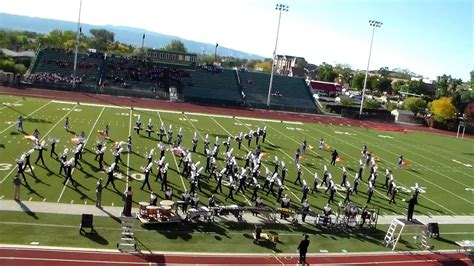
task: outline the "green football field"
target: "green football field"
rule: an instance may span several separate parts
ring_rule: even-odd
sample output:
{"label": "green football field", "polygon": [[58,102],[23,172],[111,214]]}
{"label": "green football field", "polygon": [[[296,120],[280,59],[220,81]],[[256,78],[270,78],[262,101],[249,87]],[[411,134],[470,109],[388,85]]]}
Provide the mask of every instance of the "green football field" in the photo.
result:
{"label": "green football field", "polygon": [[[58,153],[75,146],[71,140],[73,133],[86,132],[87,140],[81,167],[74,169],[73,177],[80,184],[76,189],[69,183],[63,186],[64,176],[59,174],[59,160],[49,157],[49,151],[44,151],[46,166],[33,164],[37,156],[36,150],[31,157],[37,179],[26,173],[29,185],[22,188],[22,200],[55,202],[94,205],[96,184],[99,177],[107,180],[105,172],[98,168],[98,163],[94,160],[96,140],[101,139],[98,130],[103,130],[106,124],[110,124],[110,138],[104,160],[108,166],[113,160],[112,149],[115,142],[126,141],[130,134],[133,140],[133,153],[121,155],[124,162],[116,179],[117,191],[110,186],[103,192],[103,206],[123,206],[123,192],[128,184],[132,186],[134,193],[133,198],[135,203],[149,200],[149,191],[140,189],[144,175],[140,168],[146,165],[146,153],[157,146],[157,134],[148,139],[143,130],[139,136],[132,130],[139,114],[145,128],[150,117],[157,130],[162,121],[167,129],[172,123],[175,137],[180,126],[184,130],[183,146],[190,148],[193,135],[196,131],[199,138],[197,153],[192,153],[193,161],[201,160],[201,166],[205,166],[205,157],[203,153],[203,137],[208,133],[212,148],[216,135],[223,141],[228,137],[267,125],[267,140],[260,146],[268,155],[263,158],[263,164],[273,171],[273,161],[275,156],[285,161],[288,168],[285,193],[290,197],[293,208],[299,208],[303,188],[292,183],[296,177],[296,168],[293,161],[295,151],[305,139],[314,149],[308,149],[302,159],[303,177],[312,188],[314,172],[322,177],[323,165],[327,166],[336,184],[341,183],[343,165],[349,170],[351,184],[358,169],[362,146],[367,145],[369,151],[379,158],[378,166],[379,176],[371,205],[379,208],[382,215],[406,215],[406,204],[403,200],[409,198],[416,183],[422,190],[415,213],[430,215],[474,215],[474,168],[468,166],[474,165],[474,141],[470,139],[457,139],[451,136],[417,132],[402,133],[371,130],[356,127],[294,122],[276,121],[253,118],[218,116],[146,109],[59,102],[35,98],[28,98],[0,95],[0,199],[13,199],[13,178],[17,172],[15,160],[32,147],[32,142],[17,130],[16,122],[19,115],[25,117],[24,128],[28,135],[38,128],[42,141],[52,137],[61,139],[56,150]],[[176,196],[190,187],[189,180],[179,175],[182,169],[177,169],[178,159],[168,150],[165,158],[169,165],[168,180]],[[399,190],[396,204],[389,204],[386,189],[382,188],[386,168],[391,169]],[[312,211],[320,212],[329,198],[324,193],[325,188],[321,187],[320,192],[309,196]],[[316,147],[322,137],[329,146],[337,149],[343,161],[334,166],[329,164],[331,151],[320,150]],[[201,202],[206,205],[208,199],[216,185],[216,180],[202,177],[202,190],[199,194]],[[359,187],[359,195],[351,195],[351,200],[362,206],[366,203],[368,168],[363,173],[363,182]],[[232,143],[236,157],[241,158],[250,151],[254,151],[256,146],[254,140],[249,148],[244,140],[241,151],[237,149],[237,143]],[[251,189],[245,195],[239,194],[235,196],[237,205],[250,205]],[[157,192],[160,199],[164,196],[159,183],[155,182],[156,166],[150,180],[152,189]],[[275,207],[280,207],[274,197],[260,192],[265,204]],[[224,187],[224,193],[216,195],[219,204],[233,204],[224,200],[229,188]],[[400,154],[411,164],[400,169],[396,166]],[[341,201],[345,194],[344,187],[338,186],[336,202]],[[65,117],[69,117],[72,132],[67,132],[64,128]],[[223,154],[219,154],[218,169],[224,168]],[[239,159],[239,164],[243,166],[243,161]],[[263,186],[263,177],[259,181]],[[226,149],[221,145],[221,152]]]}

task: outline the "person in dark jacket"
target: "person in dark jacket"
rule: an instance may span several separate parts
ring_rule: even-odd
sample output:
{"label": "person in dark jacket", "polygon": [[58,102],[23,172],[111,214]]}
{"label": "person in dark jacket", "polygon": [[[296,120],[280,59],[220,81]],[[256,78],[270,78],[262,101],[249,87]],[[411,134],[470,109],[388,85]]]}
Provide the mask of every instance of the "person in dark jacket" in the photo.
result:
{"label": "person in dark jacket", "polygon": [[306,256],[307,250],[309,246],[310,242],[308,239],[309,239],[309,236],[305,234],[304,233],[304,238],[299,244],[297,249],[299,252],[300,257],[298,263],[303,263],[307,264],[306,260]]}

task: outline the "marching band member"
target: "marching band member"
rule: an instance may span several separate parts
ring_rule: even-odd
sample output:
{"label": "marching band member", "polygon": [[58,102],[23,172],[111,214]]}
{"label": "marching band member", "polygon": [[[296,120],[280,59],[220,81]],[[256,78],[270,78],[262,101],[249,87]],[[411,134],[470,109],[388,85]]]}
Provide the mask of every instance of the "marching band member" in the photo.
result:
{"label": "marching band member", "polygon": [[163,136],[165,136],[166,135],[165,130],[164,124],[165,123],[161,122],[161,125],[158,133],[157,131],[158,136],[159,134],[160,140],[160,144],[163,140]]}
{"label": "marching band member", "polygon": [[149,176],[150,178],[151,168],[153,167],[153,163],[149,163],[146,168],[143,168],[142,166],[143,172],[145,175],[145,180],[144,178],[143,183],[141,189],[142,189],[142,191],[145,186],[145,183],[148,187],[148,190],[151,190],[150,183],[149,181],[148,183]]}
{"label": "marching band member", "polygon": [[168,133],[168,144],[172,144],[173,130],[171,123],[169,126]]}
{"label": "marching band member", "polygon": [[35,146],[35,148],[38,152],[38,156],[35,162],[36,165],[40,159],[41,161],[43,166],[45,166],[43,155],[43,151],[46,145],[46,143],[44,140],[39,144],[41,145]]}
{"label": "marching band member", "polygon": [[169,168],[169,164],[167,162],[161,170],[162,179],[161,184],[161,191],[166,191],[168,190],[167,173]]}
{"label": "marching band member", "polygon": [[318,189],[317,191],[318,181],[318,175],[315,171],[314,175],[313,186],[311,193],[313,194],[315,191],[317,194]]}
{"label": "marching band member", "polygon": [[241,145],[243,138],[243,134],[244,133],[240,132],[240,135],[235,137],[235,139],[238,143],[238,147],[239,151],[241,149]]}
{"label": "marching band member", "polygon": [[324,148],[324,140],[322,137],[319,142],[319,148],[320,150]]}
{"label": "marching band member", "polygon": [[265,143],[266,136],[267,132],[266,134],[266,128],[268,127],[264,126],[264,128],[262,130],[262,135],[261,133],[262,137],[262,142]]}
{"label": "marching band member", "polygon": [[305,199],[302,204],[302,221],[305,222],[305,219],[307,215],[310,210],[310,206],[307,200],[308,199]]}
{"label": "marching band member", "polygon": [[55,151],[55,149],[58,142],[59,144],[59,139],[55,138],[49,138],[48,141],[49,142],[51,146],[50,155],[51,159],[53,157],[53,153],[57,158],[58,156],[58,155]]}
{"label": "marching band member", "polygon": [[149,138],[150,138],[153,131],[153,127],[152,120],[150,117],[147,125],[147,127],[146,132]]}
{"label": "marching band member", "polygon": [[114,181],[115,179],[114,175],[114,171],[116,166],[115,163],[111,163],[113,164],[109,167],[105,169],[106,175],[107,173],[107,181],[105,186],[104,187],[104,188],[108,188],[107,187],[110,182],[115,190],[116,188]]}
{"label": "marching band member", "polygon": [[299,164],[296,164],[297,168],[297,177],[295,181],[294,182],[295,185],[297,182],[301,185],[302,185],[301,178],[303,174],[302,170]]}
{"label": "marching band member", "polygon": [[194,135],[192,141],[193,152],[196,152],[196,148],[198,144],[198,140],[199,140],[197,136],[197,132],[194,132]]}
{"label": "marching band member", "polygon": [[141,125],[142,127],[141,117],[139,114],[136,122],[136,127],[135,125],[134,130],[137,132],[138,136],[140,133],[141,128],[142,130]]}

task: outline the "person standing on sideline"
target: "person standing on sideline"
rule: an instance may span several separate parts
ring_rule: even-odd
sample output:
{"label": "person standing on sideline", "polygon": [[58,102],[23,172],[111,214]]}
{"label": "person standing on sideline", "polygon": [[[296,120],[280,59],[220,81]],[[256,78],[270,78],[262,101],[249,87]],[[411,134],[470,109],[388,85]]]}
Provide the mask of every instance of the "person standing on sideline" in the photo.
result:
{"label": "person standing on sideline", "polygon": [[102,183],[102,178],[99,178],[98,183],[97,181],[96,192],[96,207],[101,208],[102,208],[101,205],[102,192],[103,188]]}
{"label": "person standing on sideline", "polygon": [[307,264],[306,259],[306,254],[310,243],[308,235],[304,234],[304,239],[300,242],[298,246],[297,251],[299,251],[299,259],[298,263],[304,264],[303,263]]}
{"label": "person standing on sideline", "polygon": [[130,217],[131,216],[132,216],[131,210],[132,212],[132,197],[133,195],[132,188],[130,185],[124,193],[125,198],[125,202],[124,207],[122,212],[124,216]]}
{"label": "person standing on sideline", "polygon": [[14,188],[14,200],[16,201],[20,201],[20,192],[21,180],[19,176],[17,175],[16,175],[13,180]]}

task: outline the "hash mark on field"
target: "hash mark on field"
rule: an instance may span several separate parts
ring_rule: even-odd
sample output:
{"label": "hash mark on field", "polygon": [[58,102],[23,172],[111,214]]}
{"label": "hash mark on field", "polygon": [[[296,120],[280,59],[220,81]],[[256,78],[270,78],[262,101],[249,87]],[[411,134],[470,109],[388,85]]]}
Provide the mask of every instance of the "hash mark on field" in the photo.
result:
{"label": "hash mark on field", "polygon": [[84,203],[84,205],[87,205],[87,200],[85,200]]}
{"label": "hash mark on field", "polygon": [[73,204],[74,200],[71,200],[70,204]]}
{"label": "hash mark on field", "polygon": [[4,196],[3,194],[0,198],[1,199],[5,198],[4,197]]}
{"label": "hash mark on field", "polygon": [[46,198],[43,198],[43,202],[47,201],[46,200]]}
{"label": "hash mark on field", "polygon": [[113,203],[112,201],[111,206],[114,207],[114,202]]}
{"label": "hash mark on field", "polygon": [[30,197],[28,201],[31,201],[32,199],[32,197]]}

